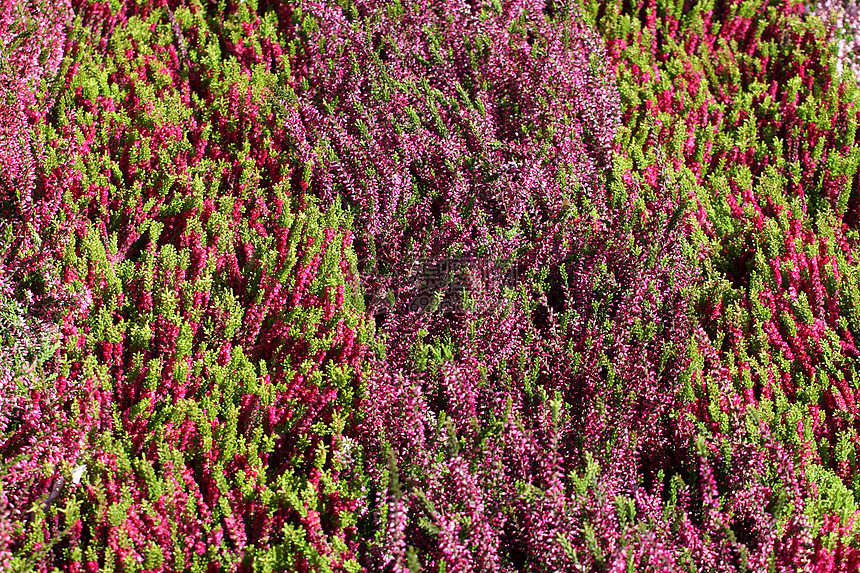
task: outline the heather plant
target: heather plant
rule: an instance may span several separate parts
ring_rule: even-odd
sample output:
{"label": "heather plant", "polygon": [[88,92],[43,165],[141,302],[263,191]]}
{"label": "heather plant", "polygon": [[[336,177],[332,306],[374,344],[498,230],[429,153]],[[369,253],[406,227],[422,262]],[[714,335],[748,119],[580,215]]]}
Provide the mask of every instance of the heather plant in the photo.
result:
{"label": "heather plant", "polygon": [[733,2],[694,5],[641,3],[593,4],[590,13],[605,38],[617,70],[624,108],[619,144],[634,160],[630,177],[652,186],[658,171],[654,143],[664,150],[671,167],[691,181],[689,195],[696,205],[689,230],[698,247],[704,283],[697,293],[696,315],[719,359],[705,366],[701,386],[692,386],[702,432],[726,435],[728,405],[736,402],[757,427],[762,420],[795,461],[813,538],[817,570],[841,570],[856,567],[856,474],[854,447],[855,328],[853,324],[856,263],[856,89],[854,80],[840,79],[820,21],[802,19],[803,6],[793,3]]}
{"label": "heather plant", "polygon": [[[788,567],[810,562],[812,542],[795,465],[766,427],[745,431],[743,415],[722,416],[724,433],[708,432],[710,451],[696,422],[707,415],[689,407],[684,396],[695,396],[705,365],[690,358],[711,348],[710,340],[695,337],[688,304],[697,276],[678,226],[683,220],[692,182],[669,181],[653,155],[647,184],[632,176],[636,161],[610,153],[618,112],[611,77],[595,69],[602,52],[573,9],[525,4],[449,6],[441,14],[418,2],[388,7],[358,3],[301,5],[292,21],[301,21],[302,50],[291,63],[306,79],[275,94],[296,148],[305,154],[308,189],[328,201],[344,195],[356,216],[365,281],[388,294],[389,313],[377,320],[377,349],[370,361],[363,437],[372,481],[388,485],[369,494],[370,514],[360,529],[368,545],[367,567],[400,570],[559,570],[607,567],[736,569],[746,567]],[[524,285],[514,294],[493,283],[473,283],[464,313],[410,313],[410,266],[420,257],[470,256],[479,259],[491,255],[514,258]],[[723,491],[718,491],[712,464],[721,472]],[[798,544],[783,542],[785,535],[799,535]],[[723,499],[734,496],[741,500],[726,508]],[[732,462],[740,479],[727,479]]]}
{"label": "heather plant", "polygon": [[0,155],[5,163],[0,181],[6,189],[17,192],[28,198],[33,186],[33,167],[36,159],[30,146],[29,129],[31,118],[45,112],[52,103],[50,87],[62,58],[66,27],[70,16],[69,2],[5,0],[0,4],[0,97],[0,130]]}
{"label": "heather plant", "polygon": [[[68,3],[3,1],[0,5],[0,161],[4,165],[0,174],[0,328],[0,529],[0,567],[4,570],[28,570],[37,566],[46,543],[53,544],[65,533],[42,515],[63,487],[66,466],[78,456],[82,443],[83,428],[72,412],[78,404],[75,396],[52,383],[56,376],[54,355],[59,345],[58,323],[69,300],[41,245],[40,229],[49,204],[38,202],[36,172],[43,150],[30,139],[30,127],[47,113],[53,101],[52,87],[60,64],[71,13]],[[36,523],[47,538],[32,534],[29,525]]]}
{"label": "heather plant", "polygon": [[856,438],[857,172],[855,82],[845,82],[821,20],[805,18],[800,4],[767,1],[610,3],[369,1],[75,2],[69,5],[0,1],[0,116],[2,240],[9,244],[0,261],[0,434],[4,466],[0,492],[0,563],[19,570],[459,571],[836,571],[857,568]]}
{"label": "heather plant", "polygon": [[[120,570],[356,570],[353,531],[361,482],[355,468],[336,457],[344,427],[353,422],[358,358],[365,343],[349,221],[335,204],[321,214],[313,198],[295,193],[290,184],[294,159],[272,128],[265,94],[277,76],[270,71],[272,53],[281,49],[270,26],[246,8],[180,7],[79,2],[74,6],[79,24],[64,61],[61,94],[50,114],[36,121],[31,137],[45,152],[35,176],[43,204],[56,207],[40,228],[45,262],[53,266],[79,304],[63,320],[54,387],[72,389],[82,402],[76,412],[85,431],[84,456],[64,475],[65,487],[40,480],[31,489],[52,500],[30,523],[11,532],[11,543],[38,556],[34,568],[62,567],[71,571]],[[259,26],[254,47],[218,41]],[[68,484],[79,465],[87,465],[72,488]]]}
{"label": "heather plant", "polygon": [[[57,329],[26,309],[14,297],[11,289],[7,287],[0,292],[0,406],[0,511],[3,532],[0,536],[0,563],[5,571],[24,570],[38,562],[39,547],[33,545],[44,540],[30,537],[22,546],[20,537],[28,522],[40,520],[40,510],[52,502],[52,495],[63,487],[65,466],[76,457],[82,441],[80,424],[69,411],[69,406],[76,401],[51,383],[57,374],[50,374],[53,356],[58,348]],[[54,540],[62,533],[47,522],[46,529]],[[0,265],[0,269],[11,275],[10,266]]]}
{"label": "heather plant", "polygon": [[838,74],[845,72],[852,74],[856,79],[860,70],[858,62],[858,54],[860,54],[860,47],[857,43],[860,30],[860,7],[852,0],[837,1],[833,0],[824,0],[806,6],[806,14],[820,19],[826,24],[829,37],[835,45],[837,50],[835,66]]}
{"label": "heather plant", "polygon": [[617,94],[597,64],[601,53],[600,40],[584,28],[572,8],[561,8],[556,24],[549,24],[540,6],[520,3],[501,6],[448,2],[439,4],[351,2],[347,3],[298,3],[295,8],[282,6],[280,22],[298,22],[296,49],[289,62],[298,79],[274,92],[287,133],[305,165],[306,185],[327,204],[340,195],[353,213],[356,224],[358,256],[367,263],[360,270],[379,299],[394,295],[398,303],[415,279],[410,269],[417,258],[462,257],[511,259],[529,241],[546,233],[566,205],[594,186],[610,160],[609,148],[618,117]]}
{"label": "heather plant", "polygon": [[766,439],[767,428],[747,428],[741,412],[734,412],[722,433],[705,442],[684,397],[705,365],[686,354],[694,336],[685,294],[696,278],[683,239],[669,216],[660,223],[636,224],[647,212],[622,207],[602,231],[571,223],[565,237],[535,256],[557,275],[548,282],[561,292],[542,292],[537,279],[500,309],[467,312],[461,327],[448,328],[448,338],[429,335],[434,326],[429,318],[409,337],[411,317],[392,316],[391,332],[384,326],[385,355],[375,360],[367,392],[368,451],[390,451],[391,459],[373,478],[390,488],[370,494],[377,521],[366,525],[365,539],[378,532],[369,569],[520,570],[622,569],[649,570],[761,570],[770,566],[789,567],[811,561],[812,546],[801,490],[793,463],[776,439]]}

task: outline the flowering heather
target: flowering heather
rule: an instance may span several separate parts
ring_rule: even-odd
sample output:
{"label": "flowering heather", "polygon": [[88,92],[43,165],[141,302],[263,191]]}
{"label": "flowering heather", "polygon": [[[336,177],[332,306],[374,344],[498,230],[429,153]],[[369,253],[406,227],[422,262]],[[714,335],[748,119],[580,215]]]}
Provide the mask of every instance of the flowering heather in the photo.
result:
{"label": "flowering heather", "polygon": [[52,322],[66,300],[61,283],[43,253],[37,230],[48,203],[40,204],[34,199],[36,166],[41,158],[40,148],[32,143],[29,127],[43,117],[53,104],[47,88],[54,82],[62,58],[65,33],[71,14],[69,3],[0,1],[0,161],[4,167],[0,173],[0,243],[3,249],[0,258],[0,453],[2,460],[0,479],[0,570],[33,568],[43,556],[44,538],[22,531],[22,526],[54,501],[51,496],[63,486],[59,474],[43,468],[75,459],[82,444],[82,427],[66,410],[74,402],[48,376],[59,333]]}
{"label": "flowering heather", "polygon": [[[724,4],[685,11],[659,9],[648,3],[631,6],[604,6],[592,12],[613,56],[626,106],[619,148],[636,147],[653,132],[697,205],[688,230],[699,251],[704,282],[697,295],[696,315],[716,354],[693,389],[698,417],[716,438],[729,432],[728,410],[739,409],[756,426],[764,424],[792,455],[803,491],[818,571],[857,568],[855,495],[857,490],[855,389],[857,348],[856,293],[857,198],[856,85],[839,81],[832,52],[821,40],[822,28],[805,25],[800,4]],[[650,143],[635,152],[631,178],[657,171]]]}
{"label": "flowering heather", "polygon": [[[396,303],[377,331],[385,348],[370,364],[365,442],[368,452],[390,452],[381,470],[369,469],[374,481],[391,483],[369,499],[377,521],[366,525],[370,567],[417,568],[562,570],[581,564],[590,567],[680,563],[686,558],[702,567],[727,570],[741,564],[790,566],[810,561],[808,526],[797,487],[787,493],[782,484],[796,483],[793,463],[763,427],[750,434],[735,420],[733,441],[724,436],[714,452],[724,465],[732,456],[740,479],[723,482],[725,492],[743,500],[702,520],[709,503],[718,504],[709,461],[695,454],[696,428],[684,420],[685,396],[702,373],[686,354],[694,333],[687,303],[696,275],[676,233],[688,197],[673,189],[665,174],[652,171],[650,184],[660,183],[661,195],[642,188],[619,160],[610,174],[612,122],[591,123],[596,116],[615,118],[618,98],[592,63],[601,59],[600,48],[561,53],[551,40],[578,32],[581,45],[590,46],[590,34],[573,13],[549,15],[546,7],[509,5],[499,9],[446,9],[447,23],[437,22],[429,6],[403,4],[394,11],[359,4],[325,10],[311,5],[303,15],[317,33],[311,45],[330,48],[332,56],[311,54],[294,67],[345,56],[363,82],[380,76],[378,85],[355,84],[347,65],[328,65],[306,74],[312,79],[280,98],[297,147],[306,150],[311,174],[322,163],[310,186],[328,200],[338,191],[350,199],[369,244],[367,256],[398,254],[389,265],[409,263],[420,253],[515,256],[527,286],[512,298],[485,286],[474,293],[473,308],[460,317],[398,315],[413,293],[380,277],[379,264],[360,269],[374,285],[387,285]],[[666,474],[699,489],[674,508],[686,527],[680,544],[675,527],[639,539],[619,523],[621,511],[631,527],[662,514]],[[434,139],[448,156],[463,148],[473,156],[495,146],[496,177],[451,178],[456,159],[432,160]],[[495,91],[494,58],[518,42],[523,52]],[[427,103],[456,92],[460,101],[431,107],[411,94],[420,81],[401,74],[421,69],[432,65],[421,82]],[[571,475],[597,457],[593,470],[604,478],[569,495]],[[391,224],[389,202],[418,195],[404,216],[410,225]],[[551,93],[576,113],[541,113],[542,95]],[[532,128],[517,129],[513,142],[505,123],[534,108]],[[781,495],[791,496],[794,508],[777,516],[760,510]],[[487,92],[508,104],[503,115],[489,104],[463,109],[465,101],[485,102]],[[590,506],[593,523],[582,517],[590,495],[631,504]],[[475,116],[464,136],[444,113],[452,109],[454,119]],[[391,172],[392,192],[381,196],[375,176]],[[530,65],[544,70],[544,54],[564,71],[532,75]],[[713,531],[742,533],[744,541],[710,540]],[[441,31],[419,43],[407,31],[435,29]],[[798,548],[781,540],[788,530],[802,535]],[[400,63],[417,52],[414,46],[431,47],[412,65]],[[351,20],[379,24],[358,36]],[[573,150],[540,162],[544,148]],[[398,127],[395,119],[414,115],[424,123]],[[331,104],[367,95],[380,94],[338,109]],[[344,49],[336,30],[359,37]],[[481,42],[453,41],[478,29]],[[423,194],[444,198],[436,209],[430,200],[420,209]],[[557,173],[568,164],[580,169],[564,180]],[[409,145],[412,132],[419,133],[425,146]],[[582,101],[582,85],[593,86],[588,101]],[[391,113],[402,101],[410,104],[402,113]],[[421,177],[419,167],[441,165]],[[485,221],[494,223],[496,234],[484,230]],[[561,410],[572,412],[559,428]],[[374,49],[377,57],[359,58]]]}
{"label": "flowering heather", "polygon": [[[60,99],[49,116],[36,123],[32,138],[46,150],[37,179],[44,201],[57,205],[45,230],[51,263],[80,303],[61,321],[62,342],[52,385],[74,389],[87,399],[72,409],[89,432],[80,462],[88,467],[79,484],[69,484],[73,467],[46,466],[65,482],[53,503],[26,523],[27,539],[11,539],[19,556],[52,543],[39,568],[185,570],[217,566],[232,570],[266,562],[299,568],[351,568],[352,550],[346,542],[357,493],[351,471],[333,458],[343,426],[352,418],[353,381],[363,335],[351,232],[335,207],[321,214],[313,202],[290,193],[290,153],[274,151],[263,92],[275,78],[255,63],[211,52],[221,48],[206,19],[216,17],[222,32],[260,23],[246,11],[227,17],[187,8],[128,7],[115,13],[107,4],[75,5],[79,24],[70,40]],[[183,67],[176,50],[179,33],[198,63],[193,71]],[[51,496],[51,480],[35,484]],[[74,510],[55,513],[64,503]],[[102,37],[92,44],[92,30]]]}
{"label": "flowering heather", "polygon": [[[474,6],[457,1],[428,3],[298,3],[290,17],[304,23],[290,68],[301,78],[275,91],[284,127],[305,165],[309,189],[327,203],[340,196],[354,213],[360,259],[368,264],[360,269],[377,296],[398,295],[413,282],[409,268],[418,257],[513,257],[550,230],[568,201],[578,202],[597,186],[602,170],[609,165],[611,141],[619,118],[618,96],[609,79],[595,64],[603,59],[600,39],[586,29],[572,9],[550,23],[539,5],[515,2],[502,7]],[[281,8],[281,21],[291,21],[286,8]]]}
{"label": "flowering heather", "polygon": [[5,163],[1,181],[5,186],[16,187],[26,196],[33,184],[34,158],[29,136],[29,125],[34,117],[44,113],[54,102],[45,93],[53,81],[63,55],[66,28],[71,13],[68,1],[57,2],[12,0],[4,0],[0,5],[0,126],[0,155]]}
{"label": "flowering heather", "polygon": [[857,386],[860,216],[857,82],[845,76],[852,4],[838,14],[779,0],[597,2],[406,0],[43,1],[0,0],[0,452],[0,569],[27,571],[852,571],[860,569]]}
{"label": "flowering heather", "polygon": [[825,23],[829,36],[833,41],[837,49],[836,64],[836,70],[840,75],[843,71],[854,74],[855,78],[860,78],[860,45],[858,45],[858,32],[860,32],[860,7],[855,0],[843,0],[838,2],[833,0],[824,0],[806,7],[807,14],[819,18]]}

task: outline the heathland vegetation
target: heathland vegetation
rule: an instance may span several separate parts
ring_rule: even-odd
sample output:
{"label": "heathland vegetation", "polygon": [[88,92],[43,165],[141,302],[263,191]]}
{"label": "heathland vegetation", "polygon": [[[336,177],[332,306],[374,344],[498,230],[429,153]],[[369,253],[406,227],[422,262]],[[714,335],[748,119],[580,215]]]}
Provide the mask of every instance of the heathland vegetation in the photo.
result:
{"label": "heathland vegetation", "polygon": [[491,571],[856,571],[860,566],[860,352],[860,92],[854,70],[860,10],[851,1],[810,6],[787,0],[298,0],[0,0],[0,569],[12,571],[369,571],[461,573]]}

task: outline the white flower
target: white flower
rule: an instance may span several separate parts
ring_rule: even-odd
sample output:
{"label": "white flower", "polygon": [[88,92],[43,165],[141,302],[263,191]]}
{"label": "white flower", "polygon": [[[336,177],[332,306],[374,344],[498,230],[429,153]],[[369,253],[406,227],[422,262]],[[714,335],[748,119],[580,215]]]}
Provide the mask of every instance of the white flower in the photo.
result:
{"label": "white flower", "polygon": [[336,462],[346,466],[354,463],[353,454],[357,444],[350,438],[346,436],[341,436],[338,450],[336,450],[334,455]]}
{"label": "white flower", "polygon": [[85,464],[76,467],[72,475],[72,480],[75,485],[79,484],[84,473],[87,467]]}

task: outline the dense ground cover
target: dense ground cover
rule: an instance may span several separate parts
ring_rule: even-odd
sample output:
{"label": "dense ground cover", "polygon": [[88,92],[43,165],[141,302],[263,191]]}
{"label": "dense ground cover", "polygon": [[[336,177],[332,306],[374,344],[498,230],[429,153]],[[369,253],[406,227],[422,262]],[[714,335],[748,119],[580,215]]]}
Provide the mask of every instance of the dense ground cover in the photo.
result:
{"label": "dense ground cover", "polygon": [[860,568],[857,363],[860,329],[858,89],[849,52],[853,4],[842,15],[785,1],[503,2],[342,0],[337,2],[0,0],[0,239],[5,247],[0,256],[0,568],[24,571],[606,571],[850,571]]}

